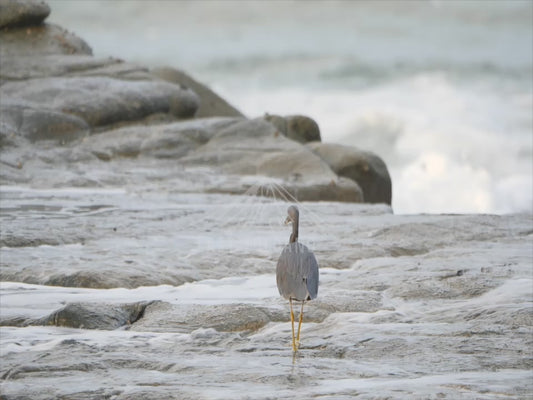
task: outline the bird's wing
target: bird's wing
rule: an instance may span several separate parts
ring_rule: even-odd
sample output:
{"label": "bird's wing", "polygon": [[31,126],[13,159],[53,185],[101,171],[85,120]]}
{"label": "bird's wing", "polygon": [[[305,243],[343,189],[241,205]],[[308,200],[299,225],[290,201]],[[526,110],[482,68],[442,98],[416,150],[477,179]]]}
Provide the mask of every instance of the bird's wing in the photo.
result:
{"label": "bird's wing", "polygon": [[316,298],[318,292],[319,274],[319,270],[318,263],[315,256],[314,256],[313,252],[309,251],[306,258],[307,259],[304,266],[305,271],[304,272],[306,279],[307,289],[311,298],[312,299]]}

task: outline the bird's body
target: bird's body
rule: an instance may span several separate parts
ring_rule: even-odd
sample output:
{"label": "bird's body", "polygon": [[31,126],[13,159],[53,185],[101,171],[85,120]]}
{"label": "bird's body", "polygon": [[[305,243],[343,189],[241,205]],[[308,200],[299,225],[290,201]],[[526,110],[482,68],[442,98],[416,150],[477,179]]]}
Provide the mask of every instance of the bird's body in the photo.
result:
{"label": "bird's body", "polygon": [[[285,223],[292,222],[292,233],[289,240],[289,244],[285,246],[278,260],[276,271],[276,275],[277,285],[280,295],[289,300],[290,306],[292,330],[293,342],[293,350],[297,351],[300,339],[300,331],[303,318],[303,308],[306,301],[311,300],[317,297],[319,278],[319,270],[318,263],[312,251],[302,244],[298,242],[299,218],[299,211],[297,207],[293,205],[288,208],[288,216]],[[294,322],[294,315],[292,307],[292,301],[301,301],[302,305],[300,313],[297,335],[295,337]]]}
{"label": "bird's body", "polygon": [[308,249],[307,246],[297,242],[287,244],[281,254],[278,261],[276,273],[278,290],[281,296],[288,300],[304,301],[311,300],[317,297],[318,289],[318,264],[313,252]]}

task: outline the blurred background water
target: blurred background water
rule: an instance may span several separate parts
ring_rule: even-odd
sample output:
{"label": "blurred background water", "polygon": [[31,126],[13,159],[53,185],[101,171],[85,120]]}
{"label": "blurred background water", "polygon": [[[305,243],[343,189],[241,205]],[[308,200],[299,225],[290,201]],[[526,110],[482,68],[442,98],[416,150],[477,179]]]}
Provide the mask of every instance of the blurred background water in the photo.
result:
{"label": "blurred background water", "polygon": [[84,38],[98,57],[112,56],[149,66],[169,65],[184,70],[213,89],[248,116],[255,117],[267,113],[309,115],[319,123],[324,141],[352,145],[375,152],[386,161],[393,181],[393,207],[396,213],[449,212],[503,213],[533,211],[533,2],[529,0],[415,1],[155,1],[47,0],[53,10],[48,22],[56,23]]}

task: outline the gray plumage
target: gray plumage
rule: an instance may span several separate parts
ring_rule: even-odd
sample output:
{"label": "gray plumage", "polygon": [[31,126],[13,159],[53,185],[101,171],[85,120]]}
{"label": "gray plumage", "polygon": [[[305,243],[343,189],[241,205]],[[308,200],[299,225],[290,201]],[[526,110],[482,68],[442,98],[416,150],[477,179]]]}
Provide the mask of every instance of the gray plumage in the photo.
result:
{"label": "gray plumage", "polygon": [[317,261],[312,251],[308,249],[305,245],[298,243],[299,213],[298,208],[293,205],[288,208],[288,216],[286,222],[292,222],[292,233],[288,244],[283,250],[279,258],[276,271],[277,285],[280,295],[289,300],[304,301],[311,300],[317,297],[319,278],[319,269]]}

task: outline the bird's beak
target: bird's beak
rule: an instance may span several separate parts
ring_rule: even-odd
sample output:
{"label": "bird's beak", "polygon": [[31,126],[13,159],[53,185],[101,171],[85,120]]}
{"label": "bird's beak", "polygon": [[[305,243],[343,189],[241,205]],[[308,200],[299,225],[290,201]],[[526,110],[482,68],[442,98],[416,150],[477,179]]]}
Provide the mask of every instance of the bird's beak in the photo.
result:
{"label": "bird's beak", "polygon": [[285,225],[289,224],[293,221],[292,220],[290,216],[287,216],[286,220],[284,222]]}

